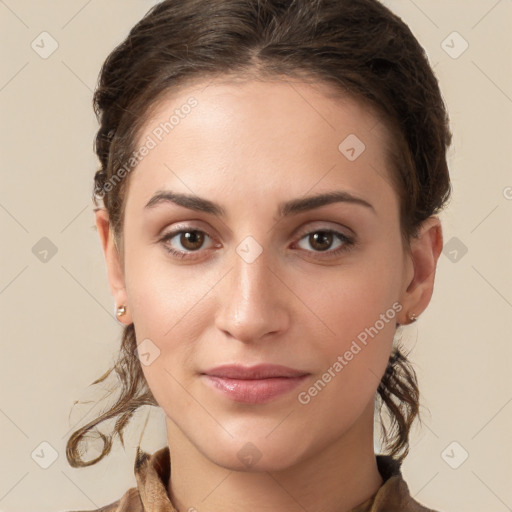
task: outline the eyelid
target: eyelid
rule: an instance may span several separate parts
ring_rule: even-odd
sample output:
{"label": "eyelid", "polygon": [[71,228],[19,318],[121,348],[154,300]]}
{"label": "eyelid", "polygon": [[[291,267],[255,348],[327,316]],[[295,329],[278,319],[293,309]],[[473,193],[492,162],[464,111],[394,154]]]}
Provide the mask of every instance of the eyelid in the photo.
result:
{"label": "eyelid", "polygon": [[[345,225],[330,221],[313,221],[308,223],[306,227],[303,226],[298,229],[293,235],[294,238],[298,236],[302,238],[305,235],[318,231],[333,231],[338,232],[348,238],[352,238],[353,240],[357,236],[354,230]],[[350,232],[348,233],[344,232],[343,230]]]}
{"label": "eyelid", "polygon": [[[340,232],[348,238],[356,237],[356,234],[354,230],[347,226],[330,221],[317,220],[307,223],[308,227],[301,226],[291,234],[292,238],[302,237],[316,231],[338,231],[341,229],[346,229],[351,233],[346,233]],[[216,237],[212,235],[209,229],[204,227],[201,225],[188,224],[185,220],[184,222],[178,222],[173,228],[166,232],[163,229],[164,232],[158,236],[158,241],[171,235],[175,235],[185,230],[205,232],[211,239],[216,239]],[[329,224],[335,225],[333,227],[327,226]],[[198,221],[189,221],[192,222],[200,222]],[[313,227],[309,225],[313,223]]]}
{"label": "eyelid", "polygon": [[158,235],[159,238],[166,237],[169,235],[175,235],[183,231],[196,231],[203,232],[211,238],[216,238],[211,234],[212,230],[204,226],[204,222],[194,220],[188,221],[190,222],[185,221],[173,223],[171,228],[168,226],[162,230],[160,235]]}

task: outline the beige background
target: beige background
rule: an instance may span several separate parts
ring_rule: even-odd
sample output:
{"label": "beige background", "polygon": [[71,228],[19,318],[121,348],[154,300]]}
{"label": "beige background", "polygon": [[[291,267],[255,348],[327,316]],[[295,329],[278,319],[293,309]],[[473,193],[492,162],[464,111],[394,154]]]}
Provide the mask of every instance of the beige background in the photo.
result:
{"label": "beige background", "polygon": [[[93,174],[98,164],[91,145],[97,128],[90,99],[102,61],[154,2],[147,0],[61,0],[47,1],[11,0],[0,2],[1,63],[0,73],[1,143],[0,226],[2,237],[0,280],[1,339],[0,466],[0,509],[4,511],[48,511],[90,509],[112,502],[134,484],[133,461],[141,425],[151,411],[143,448],[152,452],[166,443],[162,411],[144,407],[128,427],[126,452],[116,440],[112,455],[92,468],[74,469],[67,464],[64,447],[70,430],[99,411],[91,402],[71,409],[74,400],[97,400],[106,390],[87,388],[114,360],[122,328],[116,323],[90,198]],[[402,470],[414,498],[440,511],[497,512],[512,510],[512,367],[512,184],[511,161],[512,106],[511,38],[512,4],[511,0],[387,0],[387,4],[407,22],[425,48],[439,78],[451,116],[455,142],[449,156],[454,195],[448,210],[443,216],[446,252],[440,258],[434,297],[428,310],[406,331],[423,392],[424,428],[417,426]],[[58,49],[45,60],[30,45],[45,30],[58,42]],[[58,251],[43,263],[35,253],[43,237],[50,239]],[[51,449],[41,442],[50,443],[58,458],[45,470],[34,461],[50,462]],[[456,59],[464,41],[452,32],[457,31],[470,47]]]}

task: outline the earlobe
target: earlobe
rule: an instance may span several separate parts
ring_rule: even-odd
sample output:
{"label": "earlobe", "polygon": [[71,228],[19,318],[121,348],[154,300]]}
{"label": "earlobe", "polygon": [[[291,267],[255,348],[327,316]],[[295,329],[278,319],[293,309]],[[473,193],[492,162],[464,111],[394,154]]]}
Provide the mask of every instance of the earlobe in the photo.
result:
{"label": "earlobe", "polygon": [[[403,293],[400,301],[403,306],[403,315],[406,321],[401,321],[400,324],[406,324],[411,323],[427,308],[432,296],[436,269],[439,256],[442,250],[443,240],[441,223],[438,217],[432,216],[423,222],[417,236],[411,240],[411,256],[414,271],[412,279]],[[410,315],[414,315],[415,318],[411,319]]]}
{"label": "earlobe", "polygon": [[124,276],[123,263],[114,242],[114,236],[109,221],[108,212],[103,208],[95,211],[96,221],[96,225],[104,255],[108,280],[110,291],[115,301],[115,308],[117,313],[119,307],[124,305],[126,312],[122,315],[116,314],[116,319],[126,324],[131,324],[131,319],[128,311]]}

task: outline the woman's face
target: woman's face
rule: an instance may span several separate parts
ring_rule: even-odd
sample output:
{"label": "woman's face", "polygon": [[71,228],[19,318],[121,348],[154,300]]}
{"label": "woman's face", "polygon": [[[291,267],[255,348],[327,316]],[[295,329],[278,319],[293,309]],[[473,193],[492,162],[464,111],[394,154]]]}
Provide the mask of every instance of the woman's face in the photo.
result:
{"label": "woman's face", "polygon": [[[127,304],[128,313],[122,321],[134,323],[143,371],[152,392],[167,417],[168,432],[177,432],[209,460],[225,467],[244,468],[251,455],[260,469],[281,469],[302,461],[353,431],[367,433],[373,418],[374,395],[387,365],[397,322],[406,323],[406,313],[410,312],[406,290],[414,274],[413,263],[401,244],[398,197],[389,180],[386,128],[360,103],[323,96],[328,89],[303,83],[250,81],[239,84],[214,82],[188,88],[161,103],[145,126],[138,142],[140,164],[129,174],[124,223],[124,273],[116,292],[117,304]],[[284,365],[307,375],[295,381],[276,378],[267,396],[258,384],[234,386],[239,392],[221,391],[214,383],[231,383],[204,375],[209,369],[226,364],[249,366],[264,364]],[[346,200],[313,202],[305,199],[335,193]],[[163,197],[171,193],[189,197],[181,205]]]}

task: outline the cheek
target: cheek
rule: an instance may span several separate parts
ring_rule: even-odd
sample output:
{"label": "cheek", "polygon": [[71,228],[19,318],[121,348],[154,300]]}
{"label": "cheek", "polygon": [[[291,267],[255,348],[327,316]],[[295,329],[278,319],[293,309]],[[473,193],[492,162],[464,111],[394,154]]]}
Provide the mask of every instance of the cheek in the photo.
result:
{"label": "cheek", "polygon": [[298,295],[308,298],[308,303],[324,325],[321,329],[333,339],[349,340],[356,337],[360,333],[374,324],[381,319],[381,315],[385,315],[385,327],[379,322],[378,327],[388,335],[393,331],[396,323],[396,315],[401,308],[398,304],[400,285],[400,277],[397,266],[361,264],[352,266],[336,272],[313,287],[309,281],[303,283],[303,288],[298,291]]}
{"label": "cheek", "polygon": [[166,260],[164,252],[158,246],[144,251],[135,244],[127,252],[125,265],[126,273],[126,291],[129,304],[131,308],[133,321],[142,335],[147,336],[153,335],[161,339],[171,334],[171,330],[178,320],[184,317],[187,311],[195,301],[199,300],[200,290],[195,290],[196,280],[187,278],[187,270],[180,269],[172,271],[171,264]]}
{"label": "cheek", "polygon": [[150,365],[142,365],[143,373],[156,398],[159,390],[165,389],[167,394],[180,393],[184,391],[177,384],[173,376],[181,382],[185,368],[192,368],[194,347],[196,340],[200,339],[204,328],[204,322],[207,317],[208,293],[212,286],[207,276],[199,276],[192,266],[172,269],[170,263],[165,260],[165,255],[157,254],[141,257],[135,248],[126,262],[126,289],[138,344],[145,343],[140,349],[157,356]]}
{"label": "cheek", "polygon": [[[314,338],[316,343],[315,352],[321,354],[324,372],[330,370],[330,374],[325,374],[325,380],[333,380],[332,389],[338,389],[338,396],[350,402],[359,393],[369,397],[375,391],[386,368],[395,335],[398,314],[403,309],[399,302],[400,278],[400,259],[390,251],[386,256],[380,251],[372,251],[353,264],[333,273],[331,278],[320,281],[313,289],[309,282],[299,293],[308,298],[308,303],[321,322],[314,320],[323,334]],[[355,390],[354,393],[346,393],[347,389]]]}
{"label": "cheek", "polygon": [[318,372],[305,388],[301,389],[300,404],[306,404],[312,417],[324,417],[327,424],[348,426],[354,419],[358,417],[369,402],[375,399],[375,394],[388,363],[396,329],[397,315],[402,308],[389,289],[389,282],[375,283],[374,276],[367,272],[358,279],[353,275],[343,281],[344,287],[333,287],[317,296],[318,311],[323,311],[322,320],[334,333],[327,331],[327,335],[314,337],[315,346],[314,351],[322,362]]}

